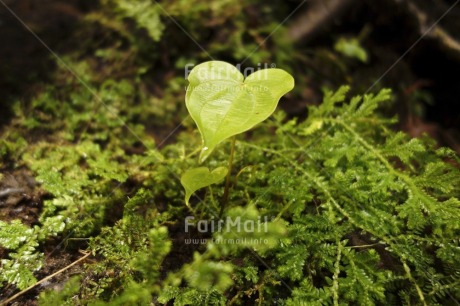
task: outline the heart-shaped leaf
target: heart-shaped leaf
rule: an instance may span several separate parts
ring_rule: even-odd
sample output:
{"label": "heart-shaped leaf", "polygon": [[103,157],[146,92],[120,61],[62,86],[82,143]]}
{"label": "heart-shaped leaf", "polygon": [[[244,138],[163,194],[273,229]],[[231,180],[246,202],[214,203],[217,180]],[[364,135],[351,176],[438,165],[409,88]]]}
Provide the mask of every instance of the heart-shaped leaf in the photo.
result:
{"label": "heart-shaped leaf", "polygon": [[203,188],[208,186],[219,182],[223,180],[227,174],[228,170],[226,167],[219,167],[215,169],[211,172],[207,167],[199,167],[197,168],[189,169],[182,175],[181,179],[181,183],[185,189],[186,193],[185,198],[186,205],[189,206],[189,200],[192,194],[199,189]]}
{"label": "heart-shaped leaf", "polygon": [[274,111],[280,98],[294,88],[294,79],[290,74],[283,70],[275,68],[260,70],[250,75],[245,79],[239,70],[230,64],[220,61],[209,61],[196,66],[188,75],[189,84],[186,95],[186,106],[192,118],[196,123],[203,139],[203,146],[200,156],[200,162],[204,161],[219,143],[230,137],[248,130],[269,117]]}

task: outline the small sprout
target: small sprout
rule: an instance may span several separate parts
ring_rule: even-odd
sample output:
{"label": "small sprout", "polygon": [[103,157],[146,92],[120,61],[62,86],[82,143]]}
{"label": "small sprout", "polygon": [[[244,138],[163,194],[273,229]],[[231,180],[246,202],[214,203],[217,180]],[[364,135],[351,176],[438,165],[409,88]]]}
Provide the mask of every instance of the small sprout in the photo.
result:
{"label": "small sprout", "polygon": [[268,118],[275,110],[280,98],[294,88],[294,78],[284,70],[273,68],[256,71],[246,78],[236,67],[228,63],[220,61],[208,61],[197,66],[192,70],[188,78],[189,84],[186,95],[186,106],[192,118],[196,123],[203,139],[203,147],[199,158],[202,163],[212,152],[219,143],[228,138],[246,131]]}

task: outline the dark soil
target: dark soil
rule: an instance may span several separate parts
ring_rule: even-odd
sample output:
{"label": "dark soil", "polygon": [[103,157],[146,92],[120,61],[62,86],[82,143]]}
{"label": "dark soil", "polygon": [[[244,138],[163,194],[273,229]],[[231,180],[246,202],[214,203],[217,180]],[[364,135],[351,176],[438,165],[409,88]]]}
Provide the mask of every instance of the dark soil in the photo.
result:
{"label": "dark soil", "polygon": [[21,222],[30,226],[36,224],[39,216],[42,205],[42,200],[45,193],[37,187],[37,184],[27,169],[19,169],[12,172],[2,172],[3,177],[0,183],[0,220],[7,221],[18,219],[22,221]]}

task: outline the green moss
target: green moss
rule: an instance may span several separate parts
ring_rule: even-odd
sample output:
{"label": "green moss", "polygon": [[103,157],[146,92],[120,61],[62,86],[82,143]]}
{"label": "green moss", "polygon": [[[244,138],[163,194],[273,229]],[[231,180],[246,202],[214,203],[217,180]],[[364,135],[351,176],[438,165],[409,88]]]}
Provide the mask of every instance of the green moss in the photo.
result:
{"label": "green moss", "polygon": [[[74,255],[80,247],[95,255],[77,270],[79,277],[69,279],[61,291],[46,290],[40,294],[40,305],[112,305],[173,303],[177,305],[245,305],[249,304],[312,305],[448,304],[460,297],[460,251],[458,238],[460,233],[460,159],[451,149],[437,148],[429,138],[411,139],[403,133],[394,131],[395,119],[380,116],[379,109],[392,102],[390,91],[348,99],[346,86],[325,94],[323,104],[309,108],[306,120],[289,117],[280,110],[245,136],[237,139],[231,185],[225,217],[240,218],[241,222],[267,219],[267,232],[239,232],[235,225],[229,231],[200,233],[197,224],[186,233],[184,224],[187,215],[199,220],[216,220],[224,193],[222,185],[212,185],[197,192],[190,200],[192,210],[185,206],[180,177],[186,170],[196,166],[201,139],[191,120],[185,119],[183,71],[174,70],[190,58],[201,59],[204,54],[176,46],[168,50],[172,67],[166,76],[161,65],[164,39],[172,37],[180,30],[164,27],[169,21],[157,5],[149,12],[114,10],[109,4],[123,1],[103,1],[100,10],[85,19],[91,30],[110,29],[98,42],[65,59],[85,84],[78,83],[66,69],[58,69],[54,80],[29,102],[17,102],[14,107],[15,116],[0,142],[1,169],[25,167],[30,170],[42,189],[38,200],[39,216],[30,226],[17,221],[0,221],[0,245],[3,255],[0,277],[2,289],[15,287],[22,289],[34,284],[44,272],[44,253],[62,244],[62,252]],[[208,37],[212,21],[224,24],[218,43],[209,43],[210,53],[238,59],[245,58],[261,34],[269,34],[275,25],[269,22],[249,29],[245,8],[253,2],[218,1],[214,6],[192,5],[196,2],[174,1],[163,5],[196,36]],[[272,56],[287,64],[290,60],[290,44],[285,44],[281,52],[272,52],[268,42],[249,61],[268,61]],[[211,169],[227,166],[230,143],[224,141],[202,165]],[[270,20],[279,12],[262,9],[261,21]],[[183,125],[166,143],[161,142],[183,120]],[[202,19],[209,20],[208,26],[197,26]],[[282,34],[274,34],[274,42],[283,40]]]}

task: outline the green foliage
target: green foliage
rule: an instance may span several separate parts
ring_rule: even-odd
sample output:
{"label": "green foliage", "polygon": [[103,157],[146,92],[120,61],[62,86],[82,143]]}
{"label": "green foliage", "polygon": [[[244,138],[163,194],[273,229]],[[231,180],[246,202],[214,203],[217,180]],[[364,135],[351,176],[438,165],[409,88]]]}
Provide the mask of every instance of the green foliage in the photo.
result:
{"label": "green foliage", "polygon": [[224,167],[217,168],[212,171],[205,167],[200,167],[187,170],[181,177],[181,183],[186,191],[185,198],[186,205],[189,206],[189,200],[192,194],[199,189],[209,186],[209,185],[218,183],[224,179],[228,173],[228,169]]}
{"label": "green foliage", "polygon": [[211,260],[205,256],[195,253],[192,264],[185,264],[183,268],[184,277],[192,288],[197,288],[206,291],[213,289],[222,292],[232,285],[231,273],[233,271],[231,263],[217,262]]}
{"label": "green foliage", "polygon": [[[460,190],[460,159],[451,149],[437,148],[429,138],[412,139],[392,126],[397,120],[380,117],[377,109],[392,100],[390,91],[347,99],[348,87],[325,93],[323,104],[309,108],[307,119],[288,118],[280,109],[273,113],[280,97],[294,86],[290,75],[278,69],[264,69],[245,78],[232,66],[221,62],[198,65],[190,76],[186,103],[202,135],[194,132],[193,120],[184,120],[183,127],[165,142],[160,142],[188,113],[183,103],[185,83],[183,65],[209,56],[253,64],[273,62],[293,73],[292,59],[310,61],[294,51],[280,22],[282,14],[267,3],[251,0],[188,1],[102,0],[99,7],[84,18],[85,29],[79,34],[82,48],[63,59],[85,84],[78,83],[65,68],[56,68],[54,84],[45,85],[29,102],[22,100],[13,106],[15,116],[5,128],[0,141],[0,164],[3,170],[22,167],[30,170],[42,189],[24,202],[39,206],[39,217],[29,226],[17,220],[0,221],[0,285],[3,292],[26,288],[55,267],[49,265],[56,253],[47,253],[59,243],[62,253],[88,248],[94,256],[73,271],[60,274],[63,289],[40,292],[40,305],[148,305],[152,304],[197,305],[449,305],[460,299]],[[237,141],[228,191],[223,231],[199,232],[199,220],[217,221],[225,191],[215,183],[223,179],[229,152],[224,145],[205,161],[205,168],[195,168],[200,146],[208,147],[205,157],[227,137],[253,129]],[[356,39],[339,39],[335,51],[365,62],[368,54]],[[199,42],[207,42],[195,52],[182,44],[181,27]],[[184,207],[183,200],[202,187],[208,187],[191,209]],[[326,61],[345,72],[345,63],[325,52]],[[312,74],[302,74],[297,64],[296,78],[300,85],[312,80]],[[189,233],[184,231],[184,220],[190,213],[196,221]],[[220,99],[228,102],[224,111],[212,103]],[[289,3],[280,1],[279,9],[293,9]],[[80,38],[87,36],[95,37],[89,43]],[[2,210],[10,204],[2,200]]]}
{"label": "green foliage", "polygon": [[[256,268],[252,266],[237,266],[224,259],[230,256],[244,256],[250,252],[257,253],[263,255],[278,247],[279,241],[286,233],[286,227],[282,222],[265,220],[254,206],[243,207],[236,207],[229,209],[225,218],[226,223],[221,230],[214,233],[213,238],[208,240],[206,244],[206,251],[202,253],[194,253],[192,262],[184,265],[177,273],[170,273],[166,282],[167,286],[160,296],[159,301],[166,302],[173,299],[177,305],[185,305],[191,301],[200,302],[209,305],[225,303],[224,294],[229,287],[244,280],[257,280]],[[178,286],[184,279],[190,288],[184,289]]]}
{"label": "green foliage", "polygon": [[[13,133],[5,133],[0,141],[0,157],[4,160],[10,159],[14,160],[18,159],[23,152],[27,145],[27,141],[18,133],[13,131]],[[1,161],[0,164],[1,166]]]}
{"label": "green foliage", "polygon": [[76,295],[78,294],[80,279],[79,277],[73,277],[67,281],[64,286],[58,294],[54,291],[46,291],[41,293],[38,301],[39,305],[59,306],[66,305],[75,305],[76,299]]}
{"label": "green foliage", "polygon": [[[25,163],[37,173],[37,181],[50,193],[55,197],[44,202],[44,209],[41,216],[42,222],[49,222],[49,217],[58,215],[65,219],[68,227],[84,235],[88,231],[92,231],[96,220],[102,221],[105,209],[115,201],[117,195],[116,190],[111,192],[116,183],[123,183],[128,177],[127,168],[123,167],[115,160],[117,157],[115,152],[102,152],[97,144],[90,142],[84,142],[77,145],[70,144],[57,146],[52,144],[39,143],[24,156]],[[88,210],[95,215],[89,220],[76,220],[78,216]],[[112,198],[101,196],[108,192]]]}
{"label": "green foliage", "polygon": [[191,116],[197,125],[203,139],[203,145],[200,157],[201,163],[208,157],[219,143],[228,138],[246,131],[268,118],[274,112],[280,98],[294,87],[294,80],[290,74],[280,69],[268,69],[260,70],[245,78],[237,68],[227,63],[219,61],[211,61],[200,64],[193,69],[188,77],[189,83],[186,96],[186,106]]}
{"label": "green foliage", "polygon": [[24,225],[18,220],[15,220],[8,224],[7,222],[0,221],[0,243],[4,248],[11,249],[16,249],[23,243],[28,240],[27,238],[33,234],[33,230]]}
{"label": "green foliage", "polygon": [[[328,93],[322,106],[310,109],[310,117],[301,124],[284,123],[281,113],[259,131],[274,127],[278,130],[274,139],[261,136],[250,142],[238,141],[236,166],[252,165],[258,170],[247,174],[242,173],[230,196],[230,204],[242,203],[248,199],[258,207],[251,206],[230,208],[226,215],[242,220],[255,220],[262,216],[277,215],[267,232],[244,232],[232,227],[230,231],[213,234],[214,241],[208,241],[205,253],[196,252],[191,263],[186,264],[176,273],[170,274],[166,289],[160,296],[160,302],[174,300],[179,305],[195,302],[205,303],[211,298],[222,304],[224,292],[233,292],[235,300],[248,299],[263,301],[284,300],[288,305],[349,303],[359,305],[383,304],[395,297],[404,295],[408,300],[431,304],[449,300],[451,295],[458,297],[456,289],[459,257],[454,255],[457,245],[459,208],[458,195],[459,175],[457,167],[439,160],[453,155],[446,149],[432,150],[429,142],[408,138],[387,128],[389,121],[374,115],[375,109],[389,98],[389,91],[352,99],[349,104],[343,104],[347,88],[343,88],[334,94]],[[242,258],[255,255],[254,259],[239,266],[228,262],[228,258]],[[274,274],[263,274],[257,258],[263,258],[263,262]],[[256,238],[268,239],[263,245],[241,242]],[[231,239],[240,239],[240,243],[230,243]],[[226,160],[224,154],[215,157]],[[208,202],[211,192],[203,200]]]}
{"label": "green foliage", "polygon": [[162,292],[158,298],[158,302],[162,303],[166,303],[170,301],[174,300],[174,304],[179,306],[184,305],[225,305],[226,300],[224,296],[215,290],[211,291],[200,291],[196,289],[192,288],[188,288],[166,287]]}
{"label": "green foliage", "polygon": [[285,236],[286,232],[286,225],[280,220],[269,221],[268,216],[262,216],[258,210],[254,205],[249,205],[245,207],[234,207],[229,209],[227,213],[227,223],[223,231],[214,233],[214,239],[218,247],[214,249],[211,244],[210,249],[220,255],[224,255],[231,254],[235,255],[239,253],[243,250],[251,249],[261,255],[263,255],[270,250],[279,246],[279,240]]}
{"label": "green foliage", "polygon": [[[111,305],[166,303],[178,305],[272,304],[293,305],[367,305],[398,304],[445,305],[460,297],[459,285],[460,184],[459,159],[452,150],[436,147],[429,138],[412,139],[391,127],[395,120],[378,116],[377,108],[392,98],[388,90],[346,100],[348,88],[342,87],[335,93],[327,92],[321,105],[309,108],[307,120],[287,119],[281,110],[253,129],[251,135],[237,141],[227,209],[222,216],[229,226],[220,231],[199,233],[199,220],[216,220],[219,212],[219,200],[223,195],[222,186],[211,184],[191,212],[183,205],[184,194],[178,174],[196,165],[200,135],[184,129],[174,142],[158,150],[150,148],[133,153],[129,149],[137,142],[102,110],[93,129],[84,130],[79,120],[75,127],[69,118],[77,111],[70,105],[50,110],[53,120],[43,120],[34,125],[17,125],[26,133],[73,125],[72,132],[57,132],[51,136],[60,139],[60,143],[29,140],[21,145],[22,152],[6,151],[5,158],[21,158],[18,162],[32,170],[46,194],[38,221],[31,228],[17,220],[0,223],[0,245],[8,251],[0,269],[1,284],[24,288],[36,282],[36,273],[44,264],[42,246],[55,237],[83,238],[95,256],[83,266],[79,278],[72,278],[60,292],[48,291],[41,294],[40,305],[70,304]],[[228,151],[223,147],[205,161],[207,169],[216,169],[227,161]],[[126,107],[111,103],[128,121],[138,117],[140,109]],[[197,225],[189,233],[184,230],[184,218],[192,213]],[[228,217],[244,225],[261,221],[261,230],[243,230]],[[93,110],[82,103],[79,115],[83,117]],[[35,111],[43,113],[47,104],[43,99]],[[113,134],[104,132],[106,126],[114,127]],[[21,135],[11,135],[11,139],[21,139]],[[140,135],[149,138],[139,129]]]}
{"label": "green foliage", "polygon": [[[129,69],[133,71],[133,66],[140,68],[136,71],[143,76],[150,68],[157,69],[166,58],[172,58],[172,64],[183,69],[184,63],[193,63],[198,59],[203,60],[207,59],[209,54],[216,58],[229,56],[241,61],[246,59],[254,65],[265,62],[275,62],[281,65],[290,61],[290,47],[292,43],[286,39],[286,35],[279,26],[280,19],[279,12],[269,4],[252,0],[217,0],[210,3],[206,3],[200,0],[182,1],[166,1],[161,2],[146,0],[102,0],[100,9],[89,13],[85,19],[88,24],[86,35],[88,31],[98,37],[96,41],[92,41],[91,47],[98,46],[98,58],[111,65],[110,69],[124,74],[127,72],[117,68],[120,63],[129,64]],[[268,51],[269,46],[258,47],[261,37],[271,35],[276,44],[286,46],[286,50],[275,53]],[[252,5],[257,5],[261,10],[256,23],[250,21],[253,10]],[[200,46],[189,42],[188,38],[193,38],[196,42],[200,42]],[[162,108],[168,105],[156,97],[158,103],[162,103]],[[169,45],[173,36],[176,44]],[[165,85],[173,87],[171,83],[167,81]],[[196,50],[195,54],[190,54],[190,50]],[[186,41],[186,45],[182,44],[182,39]],[[212,40],[208,38],[217,34]],[[162,49],[168,44],[167,50]],[[287,11],[288,5],[283,6]],[[182,73],[179,78],[183,81]],[[271,57],[276,53],[276,58]]]}
{"label": "green foliage", "polygon": [[366,50],[361,46],[360,41],[356,38],[352,38],[346,39],[348,38],[341,37],[336,43],[334,47],[336,51],[340,52],[346,56],[360,60],[362,62],[366,63],[368,60],[368,54]]}
{"label": "green foliage", "polygon": [[40,226],[29,227],[23,224],[18,220],[14,220],[9,223],[0,220],[0,247],[9,250],[8,259],[1,259],[0,276],[0,283],[5,282],[16,285],[20,289],[26,288],[35,283],[36,279],[33,273],[39,270],[43,266],[44,254],[38,250],[39,243],[56,235],[64,230],[65,226],[62,216],[55,216],[47,218]]}
{"label": "green foliage", "polygon": [[127,1],[123,0],[116,1],[105,1],[116,6],[118,15],[121,18],[130,18],[134,20],[139,28],[145,29],[151,38],[155,41],[159,41],[165,26],[162,23],[160,18],[161,14],[161,10],[159,8],[159,4],[155,5],[152,5],[152,1],[148,0]]}
{"label": "green foliage", "polygon": [[[453,275],[441,266],[433,267],[432,249],[444,249],[446,241],[453,242],[458,232],[459,203],[457,186],[459,182],[458,169],[450,164],[435,160],[445,150],[431,151],[429,143],[416,139],[409,140],[404,134],[391,132],[386,126],[385,121],[372,115],[378,105],[388,99],[388,91],[383,91],[375,96],[356,97],[342,107],[334,106],[343,101],[346,87],[333,94],[327,94],[324,103],[319,107],[310,109],[310,117],[302,124],[288,128],[282,132],[286,141],[281,147],[261,150],[284,160],[283,164],[300,178],[280,178],[281,181],[290,180],[304,190],[310,190],[321,204],[314,208],[319,216],[311,217],[300,215],[291,202],[284,213],[292,211],[294,219],[286,250],[277,255],[281,260],[280,273],[296,280],[302,277],[294,267],[304,267],[312,280],[318,272],[304,266],[308,263],[312,266],[327,268],[330,272],[324,276],[324,283],[319,286],[307,280],[302,281],[301,291],[294,290],[296,298],[292,300],[293,305],[301,301],[346,301],[364,305],[374,304],[392,294],[387,285],[392,282],[396,283],[394,273],[404,277],[414,286],[410,291],[411,299],[418,299],[426,303],[432,303],[434,292],[423,291],[439,277],[445,281],[446,274]],[[287,149],[286,142],[297,146],[290,158],[280,152]],[[390,258],[397,258],[402,264],[398,270],[394,263],[384,266]],[[379,271],[379,261],[389,272]],[[306,246],[308,254],[298,252]],[[451,279],[451,285],[459,281]],[[307,206],[303,212],[312,210]],[[440,175],[433,175],[434,171]]]}

